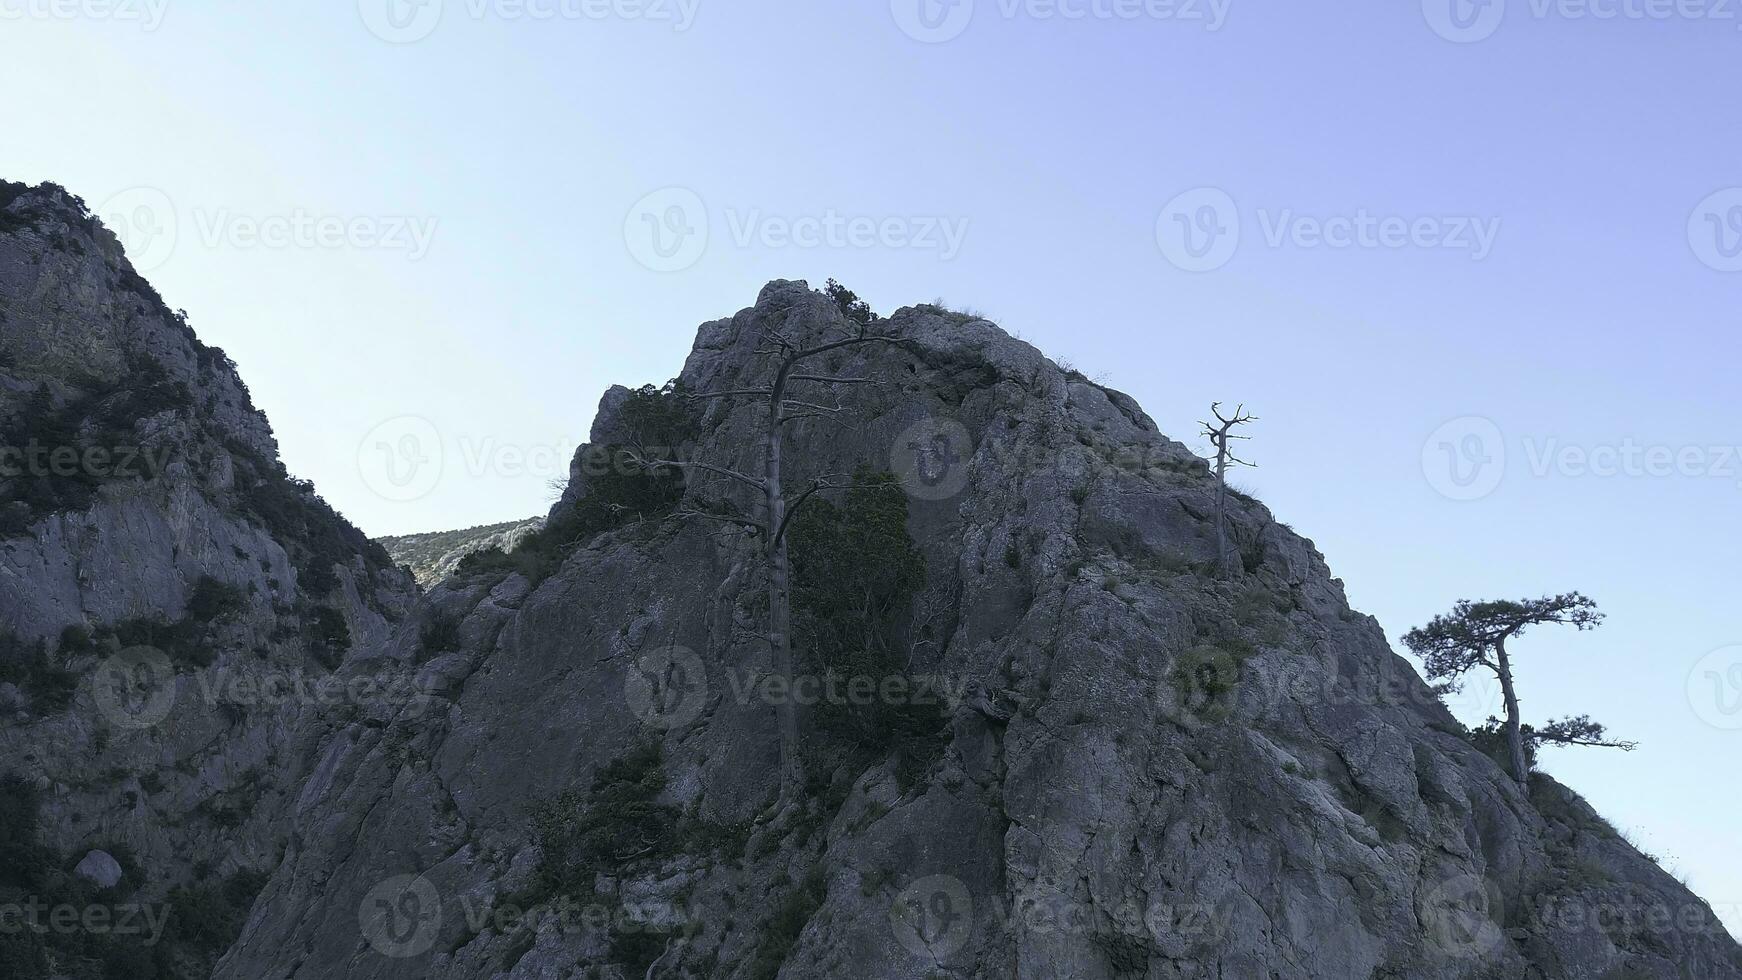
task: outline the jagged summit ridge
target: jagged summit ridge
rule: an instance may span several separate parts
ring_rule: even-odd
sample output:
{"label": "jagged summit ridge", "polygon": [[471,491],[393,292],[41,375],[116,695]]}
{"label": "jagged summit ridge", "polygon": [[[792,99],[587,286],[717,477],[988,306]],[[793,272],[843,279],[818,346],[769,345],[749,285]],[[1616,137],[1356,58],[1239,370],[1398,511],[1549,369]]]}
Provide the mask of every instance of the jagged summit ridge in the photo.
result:
{"label": "jagged summit ridge", "polygon": [[[758,547],[748,535],[680,515],[704,507],[753,515],[754,495],[716,471],[659,481],[613,464],[653,419],[674,458],[754,472],[763,430],[755,403],[711,398],[690,416],[658,392],[609,391],[563,498],[515,550],[469,557],[423,597],[282,473],[231,365],[199,345],[70,194],[0,186],[0,406],[17,430],[174,450],[151,480],[29,484],[27,508],[0,538],[0,624],[43,643],[55,668],[0,723],[0,744],[37,799],[52,872],[111,867],[88,853],[118,840],[132,848],[121,881],[149,898],[204,880],[235,923],[170,944],[223,977],[518,977],[1739,977],[1738,953],[1705,904],[1629,846],[1576,796],[1544,777],[1522,791],[1477,749],[1369,618],[1354,612],[1314,546],[1241,496],[1229,514],[1240,567],[1217,573],[1209,473],[1127,398],[1062,369],[984,320],[921,305],[876,323],[903,342],[838,351],[821,369],[877,382],[842,389],[839,413],[792,423],[784,443],[795,487],[827,474],[898,472],[905,479],[834,499],[794,546],[801,607],[831,610],[805,621],[808,671],[828,655],[880,655],[825,663],[880,671],[871,705],[806,704],[807,798],[795,809],[776,806],[779,759]],[[771,282],[751,308],[702,326],[679,380],[689,393],[763,383],[769,337],[817,340],[857,329],[834,298],[798,282]],[[158,618],[177,644],[171,713],[119,736],[94,683],[133,617]],[[222,670],[367,678],[410,697],[246,706],[193,695]],[[115,368],[143,355],[158,365],[145,385],[116,384]],[[839,598],[846,585],[890,600],[872,614]],[[83,623],[98,637],[68,644],[60,627]],[[852,728],[864,707],[887,728]]]}
{"label": "jagged summit ridge", "polygon": [[[905,534],[924,566],[924,582],[881,627],[907,678],[931,678],[943,722],[875,758],[851,756],[814,771],[816,794],[797,815],[774,810],[779,753],[761,629],[757,547],[743,532],[671,516],[701,504],[753,514],[754,494],[718,472],[698,471],[652,516],[605,520],[597,504],[624,489],[599,449],[634,442],[645,393],[609,391],[549,526],[513,560],[470,563],[432,591],[417,616],[454,625],[463,641],[426,663],[408,628],[383,653],[437,680],[438,705],[331,745],[296,817],[302,830],[225,965],[225,975],[560,976],[592,968],[610,975],[757,977],[1190,977],[1738,976],[1736,947],[1697,898],[1635,851],[1572,794],[1543,776],[1524,794],[1478,750],[1369,618],[1353,612],[1319,553],[1255,501],[1237,498],[1230,516],[1239,574],[1213,574],[1212,485],[1205,468],[1126,398],[1068,372],[986,322],[933,307],[909,307],[876,324],[905,342],[839,351],[828,372],[877,380],[842,392],[843,418],[795,422],[785,438],[793,487],[825,474],[934,465],[903,502]],[[854,329],[831,298],[799,283],[775,282],[735,317],[703,324],[679,380],[690,393],[764,382],[767,339],[777,333],[801,342]],[[630,849],[558,895],[548,891],[562,829],[600,833],[629,798],[690,828],[683,840]],[[709,398],[671,453],[724,470],[757,471],[761,415],[754,402]],[[354,912],[383,888],[437,910],[402,945],[361,937]],[[579,925],[563,901],[604,913],[611,926]],[[558,801],[556,828],[524,816],[538,801]],[[462,921],[478,909],[505,914],[477,930]],[[812,711],[808,738],[830,738]]]}

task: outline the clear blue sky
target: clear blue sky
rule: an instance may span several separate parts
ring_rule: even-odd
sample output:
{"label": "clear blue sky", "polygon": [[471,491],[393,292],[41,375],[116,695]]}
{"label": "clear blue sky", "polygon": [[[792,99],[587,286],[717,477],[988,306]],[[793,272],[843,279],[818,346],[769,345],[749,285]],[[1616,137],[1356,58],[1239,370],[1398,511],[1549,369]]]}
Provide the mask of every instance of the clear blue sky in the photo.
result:
{"label": "clear blue sky", "polygon": [[[1738,601],[1742,444],[1741,273],[1742,119],[1742,12],[1699,18],[1600,18],[1530,0],[1453,10],[1453,0],[1296,4],[1198,0],[1185,9],[1065,0],[1073,20],[1015,0],[778,3],[401,0],[267,5],[128,0],[106,17],[101,4],[0,0],[0,176],[62,182],[108,214],[141,216],[130,245],[168,300],[236,359],[279,434],[287,463],[372,534],[448,528],[539,513],[606,385],[667,380],[679,367],[698,323],[745,307],[768,278],[842,279],[882,309],[938,298],[980,310],[1050,353],[1137,397],[1167,432],[1189,442],[1209,400],[1247,401],[1261,416],[1245,481],[1324,550],[1356,602],[1396,636],[1459,599],[1583,589],[1611,615],[1596,634],[1540,632],[1519,646],[1529,718],[1587,711],[1643,746],[1634,754],[1562,749],[1545,762],[1736,921],[1742,890],[1737,769],[1742,737],[1742,602]],[[421,430],[440,439],[441,479],[383,491],[377,448]],[[1693,453],[1667,469],[1640,457],[1611,477],[1547,453],[1568,447]],[[1369,238],[1346,248],[1341,233],[1366,216]],[[1473,722],[1489,709],[1477,691],[1460,710]]]}

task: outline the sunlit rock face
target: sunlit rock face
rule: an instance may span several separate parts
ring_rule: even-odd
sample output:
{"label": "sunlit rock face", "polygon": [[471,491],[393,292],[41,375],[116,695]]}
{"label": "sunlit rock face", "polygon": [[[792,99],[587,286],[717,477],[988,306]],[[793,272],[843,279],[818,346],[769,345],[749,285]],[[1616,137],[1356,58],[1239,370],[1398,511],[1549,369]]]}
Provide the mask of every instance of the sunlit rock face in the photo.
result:
{"label": "sunlit rock face", "polygon": [[397,563],[410,569],[422,587],[432,587],[453,573],[468,554],[487,549],[514,550],[526,536],[544,525],[542,517],[451,531],[431,532],[381,537],[379,541]]}

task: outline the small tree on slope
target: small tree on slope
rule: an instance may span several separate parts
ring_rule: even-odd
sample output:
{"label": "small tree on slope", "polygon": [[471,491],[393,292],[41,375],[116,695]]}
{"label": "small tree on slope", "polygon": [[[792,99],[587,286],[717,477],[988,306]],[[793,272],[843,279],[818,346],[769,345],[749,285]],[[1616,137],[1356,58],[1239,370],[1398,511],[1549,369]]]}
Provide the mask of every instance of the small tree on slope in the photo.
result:
{"label": "small tree on slope", "polygon": [[[790,498],[783,483],[783,451],[787,426],[802,419],[835,417],[846,410],[838,401],[831,405],[809,400],[837,390],[839,386],[873,384],[871,378],[802,373],[801,365],[829,352],[870,345],[900,343],[894,335],[872,332],[873,317],[863,321],[849,317],[841,336],[804,345],[773,327],[767,328],[767,345],[758,352],[772,364],[768,382],[756,387],[699,392],[689,396],[697,400],[743,398],[762,403],[763,468],[760,476],[702,462],[652,458],[644,451],[631,451],[630,460],[654,472],[671,468],[715,474],[754,490],[762,512],[754,518],[702,507],[680,510],[675,517],[708,519],[742,526],[760,539],[766,570],[766,586],[769,606],[767,634],[776,673],[790,687],[793,677],[791,584],[788,533],[791,522],[802,506],[819,493],[847,488],[851,483],[838,476],[821,476]],[[780,803],[794,803],[803,786],[799,762],[797,717],[790,697],[776,704],[781,752]],[[838,306],[843,299],[831,289]]]}
{"label": "small tree on slope", "polygon": [[1237,427],[1256,421],[1257,417],[1246,413],[1243,404],[1238,407],[1232,417],[1224,417],[1220,410],[1220,402],[1212,403],[1212,413],[1217,423],[1201,422],[1203,432],[1209,439],[1216,452],[1215,463],[1215,474],[1217,485],[1215,516],[1217,539],[1217,572],[1226,572],[1230,566],[1227,541],[1226,506],[1227,486],[1227,471],[1231,465],[1255,465],[1234,455],[1231,448],[1231,441],[1251,438],[1234,432]]}
{"label": "small tree on slope", "polygon": [[1487,667],[1500,680],[1506,712],[1504,730],[1513,777],[1523,786],[1527,781],[1536,744],[1594,745],[1632,750],[1636,743],[1607,740],[1604,727],[1583,715],[1554,721],[1542,727],[1528,729],[1522,722],[1507,642],[1537,624],[1568,624],[1581,631],[1595,628],[1605,618],[1593,601],[1577,592],[1537,599],[1484,601],[1460,600],[1451,613],[1435,617],[1429,624],[1406,633],[1404,643],[1423,660],[1430,680],[1456,682],[1472,668]]}

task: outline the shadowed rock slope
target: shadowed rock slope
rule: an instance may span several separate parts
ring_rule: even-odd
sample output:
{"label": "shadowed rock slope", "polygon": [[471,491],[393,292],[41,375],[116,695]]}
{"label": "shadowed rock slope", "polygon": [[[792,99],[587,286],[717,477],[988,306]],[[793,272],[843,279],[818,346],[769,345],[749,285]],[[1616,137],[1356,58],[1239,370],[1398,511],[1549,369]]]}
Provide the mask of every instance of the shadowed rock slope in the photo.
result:
{"label": "shadowed rock slope", "polygon": [[289,693],[289,682],[346,676],[353,653],[379,648],[416,594],[408,575],[280,465],[270,428],[222,351],[203,345],[127,262],[117,241],[63,188],[0,183],[0,824],[0,903],[150,908],[161,925],[146,933],[12,929],[0,933],[0,976],[205,976],[238,931],[267,872],[278,865],[290,832],[291,799],[325,727],[349,725],[348,710]]}
{"label": "shadowed rock slope", "polygon": [[[753,515],[747,488],[708,472],[677,486],[635,475],[605,448],[640,441],[689,460],[758,472],[760,407],[740,400],[700,401],[613,388],[546,527],[511,553],[480,552],[425,597],[410,624],[371,655],[433,693],[428,701],[324,736],[312,774],[290,802],[291,843],[219,973],[229,977],[1228,978],[1739,977],[1738,950],[1703,902],[1637,852],[1572,793],[1543,775],[1524,793],[1476,747],[1369,618],[1351,610],[1317,550],[1253,500],[1237,496],[1231,517],[1239,570],[1214,574],[1213,484],[1202,461],[1163,435],[1130,399],[1062,369],[986,321],[920,306],[876,323],[903,343],[838,351],[815,368],[879,382],[841,389],[844,414],[801,421],[787,431],[790,487],[822,474],[859,474],[862,489],[813,507],[792,545],[803,670],[895,679],[862,703],[847,685],[802,707],[807,795],[794,807],[777,806],[778,747],[756,544],[732,523],[677,517],[685,508]],[[799,283],[775,282],[737,316],[703,325],[678,383],[693,393],[765,382],[772,336],[814,342],[855,328],[834,300]],[[907,493],[877,479],[895,471]]]}

